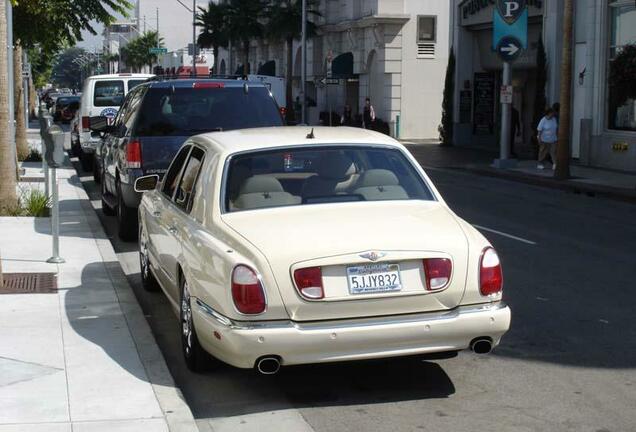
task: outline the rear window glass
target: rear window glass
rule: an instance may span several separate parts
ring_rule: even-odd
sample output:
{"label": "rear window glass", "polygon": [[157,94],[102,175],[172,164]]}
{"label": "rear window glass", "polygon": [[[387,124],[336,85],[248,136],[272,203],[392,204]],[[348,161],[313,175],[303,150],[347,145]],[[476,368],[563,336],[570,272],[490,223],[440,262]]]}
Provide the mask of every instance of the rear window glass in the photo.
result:
{"label": "rear window glass", "polygon": [[144,83],[146,80],[144,79],[142,80],[129,80],[128,83],[128,91],[132,90],[135,87],[140,84]]}
{"label": "rear window glass", "polygon": [[94,100],[93,102],[94,106],[119,106],[122,104],[124,96],[124,82],[117,80],[109,80],[107,81],[96,81],[94,89]]}
{"label": "rear window glass", "polygon": [[292,148],[273,151],[263,151],[238,155],[231,158],[225,188],[225,210],[229,212],[283,206],[347,202],[397,200],[434,200],[433,195],[423,179],[412,164],[399,149],[355,146],[330,146],[317,148]]}
{"label": "rear window glass", "polygon": [[282,125],[282,119],[275,103],[268,90],[261,86],[249,88],[247,94],[242,87],[206,88],[155,88],[148,91],[140,111],[135,133],[139,136],[188,136],[213,131]]}

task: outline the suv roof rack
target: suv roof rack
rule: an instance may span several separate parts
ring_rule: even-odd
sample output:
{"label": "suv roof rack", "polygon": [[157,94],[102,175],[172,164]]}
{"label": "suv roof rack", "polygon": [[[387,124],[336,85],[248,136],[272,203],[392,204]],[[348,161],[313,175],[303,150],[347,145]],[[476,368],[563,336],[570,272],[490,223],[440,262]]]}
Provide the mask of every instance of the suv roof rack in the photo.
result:
{"label": "suv roof rack", "polygon": [[209,79],[216,78],[209,75],[198,74],[198,75],[156,75],[148,79],[147,81],[161,81],[176,80],[199,79]]}

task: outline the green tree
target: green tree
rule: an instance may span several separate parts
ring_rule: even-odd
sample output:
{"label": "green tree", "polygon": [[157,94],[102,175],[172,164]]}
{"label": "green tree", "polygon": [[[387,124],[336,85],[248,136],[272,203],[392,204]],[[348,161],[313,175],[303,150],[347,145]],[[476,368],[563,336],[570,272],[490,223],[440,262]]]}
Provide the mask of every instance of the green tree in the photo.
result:
{"label": "green tree", "polygon": [[217,4],[211,0],[208,5],[207,9],[200,7],[196,22],[198,26],[203,28],[198,37],[197,42],[198,46],[205,48],[212,48],[214,56],[214,73],[218,75],[218,56],[220,47],[227,47],[229,42],[229,33],[227,19],[226,20],[227,8],[225,4]]}
{"label": "green tree", "polygon": [[264,29],[263,21],[268,1],[262,0],[229,0],[226,5],[226,13],[228,33],[231,40],[239,43],[242,49],[243,59],[243,74],[250,74],[249,56],[249,52],[251,40],[263,37]]}
{"label": "green tree", "polygon": [[[293,70],[293,41],[301,39],[302,25],[302,2],[299,0],[274,0],[266,11],[266,36],[273,41],[284,41],[286,48],[286,106],[290,117],[294,117],[293,110],[292,80]],[[307,16],[317,17],[321,16],[317,9],[318,3],[314,0],[307,0]],[[308,19],[306,23],[307,37],[310,38],[316,35],[316,24]]]}
{"label": "green tree", "polygon": [[87,55],[86,51],[82,48],[74,47],[62,51],[55,59],[52,70],[55,83],[62,87],[75,88],[81,88],[82,83],[80,79],[82,68],[77,60]]}
{"label": "green tree", "polygon": [[442,116],[441,123],[438,129],[440,135],[439,136],[442,146],[453,146],[454,108],[455,77],[456,61],[453,48],[451,48],[446,72],[445,83],[442,106]]}
{"label": "green tree", "polygon": [[130,67],[133,72],[139,72],[141,68],[147,65],[151,68],[158,58],[157,54],[150,53],[150,48],[163,47],[163,40],[156,31],[150,31],[133,39],[125,46],[120,49],[120,52],[126,65]]}

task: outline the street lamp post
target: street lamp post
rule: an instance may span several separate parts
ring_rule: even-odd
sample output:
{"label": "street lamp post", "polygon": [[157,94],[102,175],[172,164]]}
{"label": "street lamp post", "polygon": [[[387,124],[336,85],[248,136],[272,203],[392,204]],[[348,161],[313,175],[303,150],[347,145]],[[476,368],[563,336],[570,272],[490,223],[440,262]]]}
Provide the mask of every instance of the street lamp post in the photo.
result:
{"label": "street lamp post", "polygon": [[302,14],[301,34],[302,32],[301,41],[301,101],[302,105],[301,112],[301,123],[307,123],[307,115],[306,92],[306,78],[307,70],[306,53],[307,47],[306,42],[307,24],[306,26],[307,18],[307,5],[306,0],[302,0]]}
{"label": "street lamp post", "polygon": [[196,77],[196,55],[197,51],[196,38],[196,0],[193,0],[192,13],[192,70],[192,77]]}

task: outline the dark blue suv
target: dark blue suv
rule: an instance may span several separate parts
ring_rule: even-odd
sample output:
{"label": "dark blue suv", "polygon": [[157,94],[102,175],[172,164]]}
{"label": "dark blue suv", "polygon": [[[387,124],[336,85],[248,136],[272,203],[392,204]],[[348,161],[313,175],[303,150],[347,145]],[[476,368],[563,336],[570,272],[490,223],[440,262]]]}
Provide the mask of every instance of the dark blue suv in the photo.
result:
{"label": "dark blue suv", "polygon": [[105,214],[117,216],[119,224],[118,234],[122,240],[135,240],[137,233],[137,210],[141,195],[133,190],[135,178],[149,174],[164,174],[177,151],[189,136],[206,132],[283,125],[283,120],[278,107],[269,90],[262,83],[239,80],[195,79],[178,79],[173,80],[152,80],[138,86],[128,93],[112,125],[101,128],[101,132],[106,132],[96,158],[100,166],[102,190],[102,207]]}

